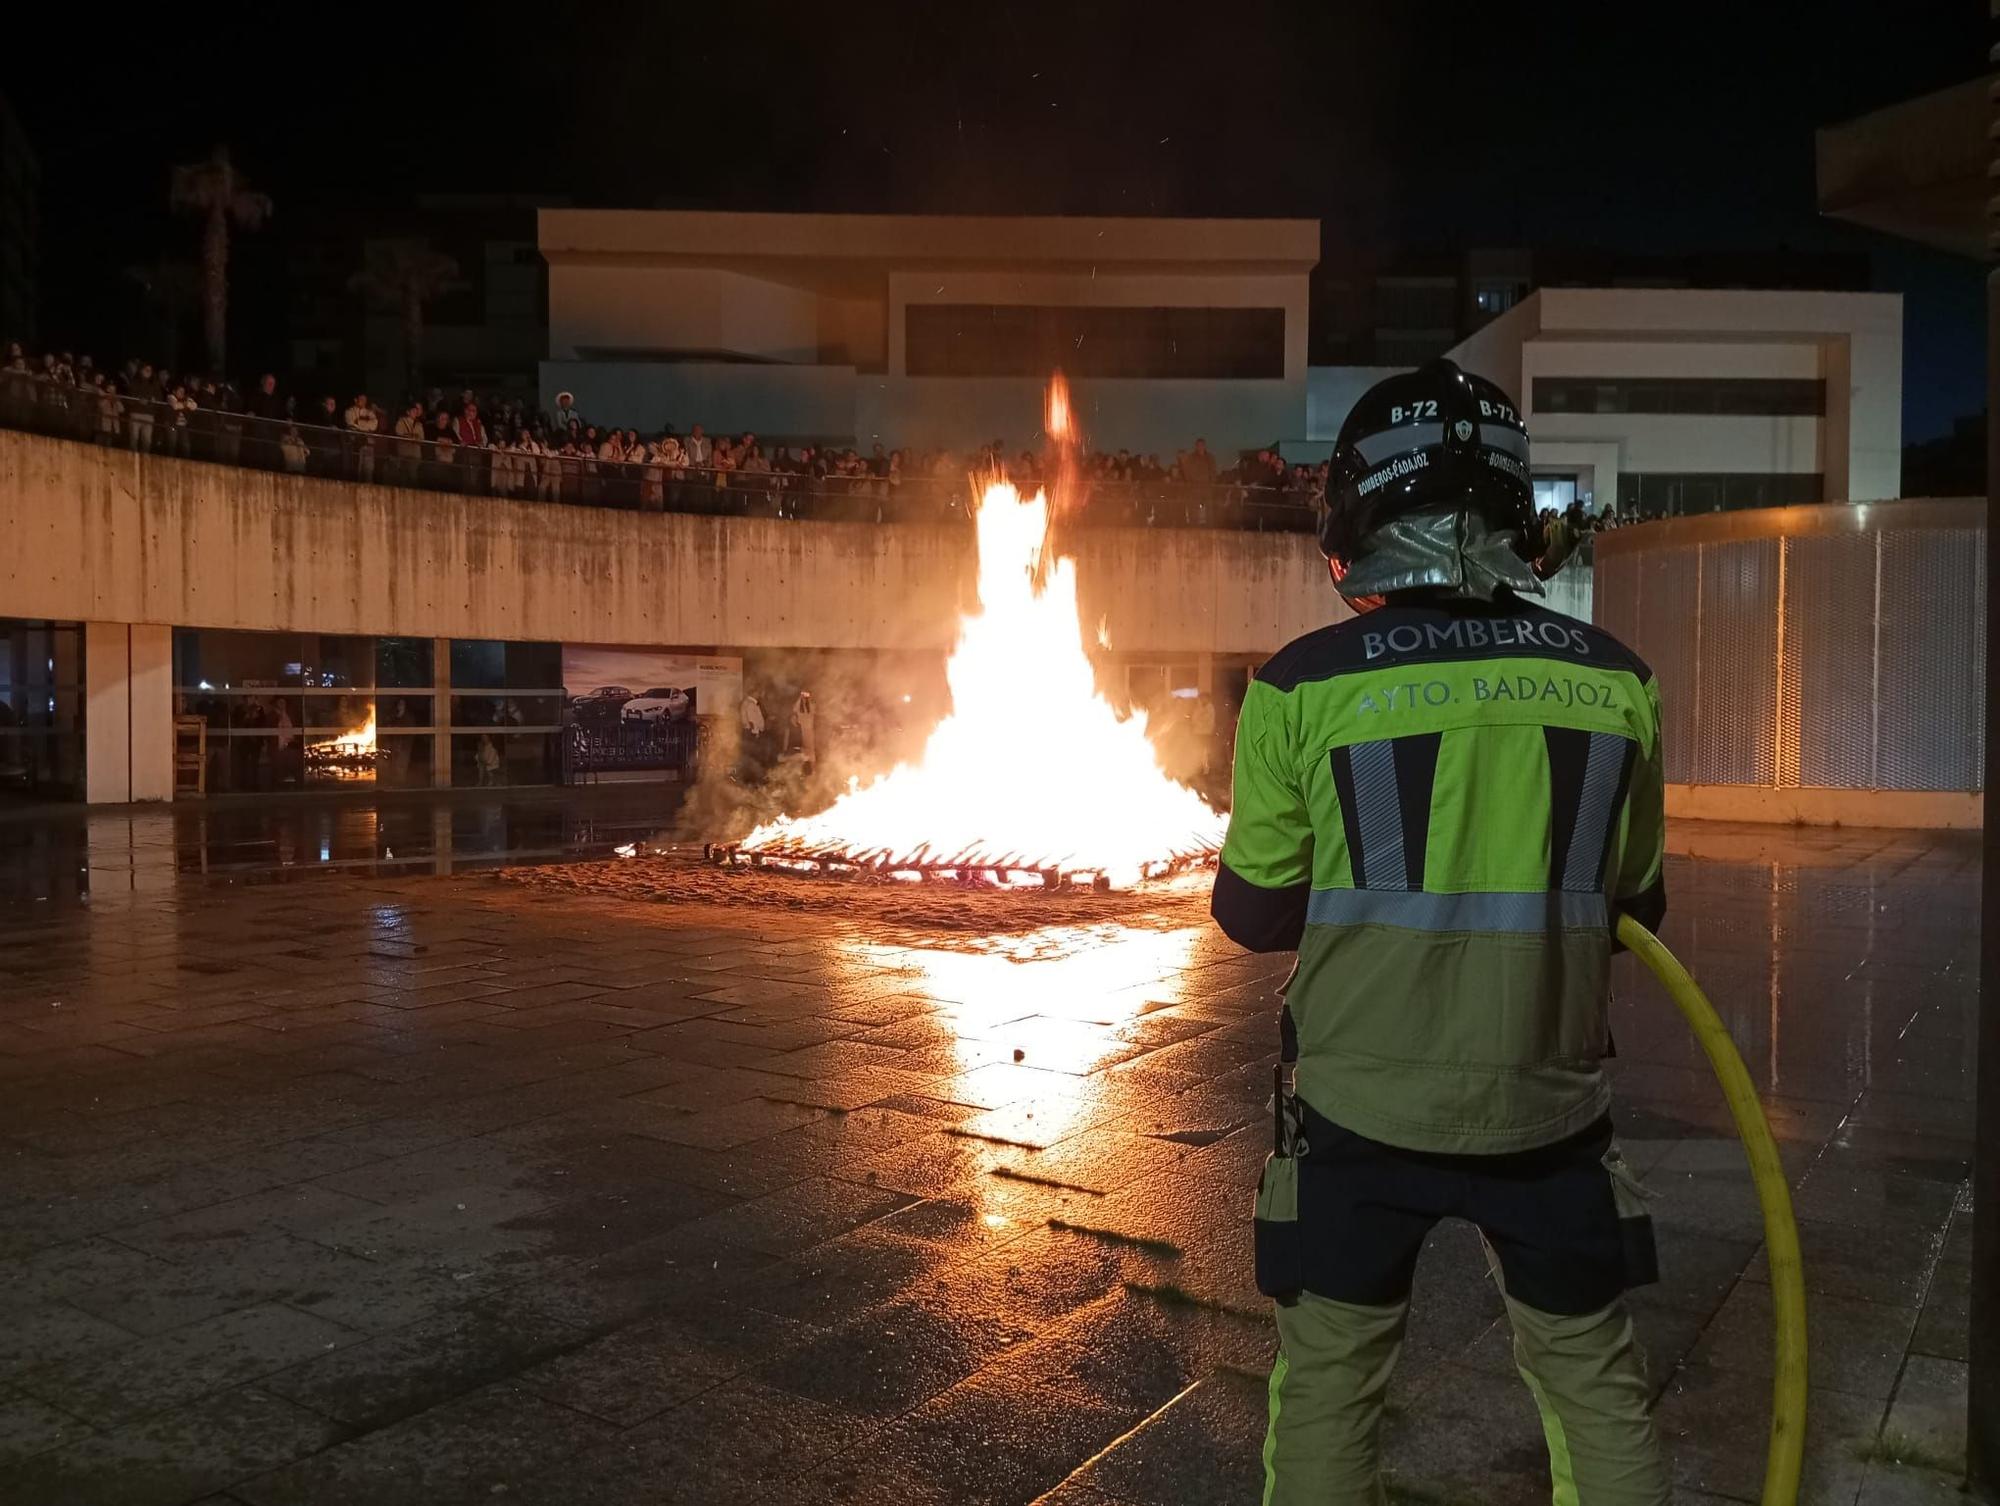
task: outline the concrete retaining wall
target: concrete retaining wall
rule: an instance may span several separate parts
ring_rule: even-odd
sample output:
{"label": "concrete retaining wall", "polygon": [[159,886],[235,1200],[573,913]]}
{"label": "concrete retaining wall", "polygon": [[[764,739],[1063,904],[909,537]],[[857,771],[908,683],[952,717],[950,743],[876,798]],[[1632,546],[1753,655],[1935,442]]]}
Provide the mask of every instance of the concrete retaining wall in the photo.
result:
{"label": "concrete retaining wall", "polygon": [[[972,536],[966,527],[725,519],[512,502],[244,470],[0,431],[0,616],[269,630],[691,646],[940,649],[951,644],[958,615],[973,602]],[[1120,653],[1261,655],[1343,613],[1310,537],[1203,530],[1110,530],[1076,535],[1082,611]]]}

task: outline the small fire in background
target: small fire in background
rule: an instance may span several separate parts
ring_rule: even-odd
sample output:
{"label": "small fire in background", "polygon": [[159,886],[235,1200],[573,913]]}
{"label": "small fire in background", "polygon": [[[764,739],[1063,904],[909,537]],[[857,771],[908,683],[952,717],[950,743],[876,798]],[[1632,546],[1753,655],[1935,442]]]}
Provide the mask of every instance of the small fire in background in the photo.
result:
{"label": "small fire in background", "polygon": [[992,482],[976,506],[979,612],[965,617],[946,669],[953,709],[931,733],[921,757],[864,786],[856,782],[826,810],[808,817],[781,817],[718,853],[727,860],[869,870],[899,876],[980,876],[1000,884],[1059,884],[1084,879],[1119,886],[1214,860],[1225,822],[1199,795],[1161,770],[1141,711],[1122,718],[1098,692],[1077,609],[1075,561],[1061,553],[1054,526],[1075,486],[1075,427],[1067,390],[1058,377],[1050,390],[1045,420],[1055,452],[1050,489],[1023,498],[1007,481]]}
{"label": "small fire in background", "polygon": [[373,778],[383,755],[377,744],[375,717],[371,711],[365,723],[361,726],[306,745],[304,752],[307,770],[323,778],[339,780],[361,780]]}

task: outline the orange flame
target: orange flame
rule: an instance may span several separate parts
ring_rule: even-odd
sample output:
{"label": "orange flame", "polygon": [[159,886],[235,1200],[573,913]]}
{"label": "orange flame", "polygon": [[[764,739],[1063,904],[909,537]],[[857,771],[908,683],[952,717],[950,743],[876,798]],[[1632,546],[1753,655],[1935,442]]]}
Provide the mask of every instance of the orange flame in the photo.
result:
{"label": "orange flame", "polygon": [[306,762],[316,778],[332,778],[338,780],[363,780],[371,777],[380,757],[375,718],[371,710],[364,724],[310,743],[305,750]]}
{"label": "orange flame", "polygon": [[314,750],[337,756],[365,756],[375,754],[377,747],[376,721],[372,711],[363,725],[314,744]]}
{"label": "orange flame", "polygon": [[1059,370],[1053,377],[1048,388],[1045,403],[1045,433],[1056,446],[1071,444],[1072,416],[1069,389],[1065,378]]}
{"label": "orange flame", "polygon": [[[745,852],[840,854],[886,871],[917,863],[1009,870],[1026,879],[1053,870],[1129,884],[1171,861],[1209,856],[1219,849],[1224,821],[1196,793],[1161,770],[1140,712],[1122,719],[1097,692],[1078,614],[1074,560],[1056,555],[1047,493],[1023,499],[1012,484],[998,480],[987,487],[977,510],[979,613],[964,618],[946,671],[954,709],[933,731],[921,758],[863,787],[857,781],[825,811],[807,818],[785,817],[760,827],[740,845]],[[1049,398],[1051,415],[1068,413],[1059,385]]]}

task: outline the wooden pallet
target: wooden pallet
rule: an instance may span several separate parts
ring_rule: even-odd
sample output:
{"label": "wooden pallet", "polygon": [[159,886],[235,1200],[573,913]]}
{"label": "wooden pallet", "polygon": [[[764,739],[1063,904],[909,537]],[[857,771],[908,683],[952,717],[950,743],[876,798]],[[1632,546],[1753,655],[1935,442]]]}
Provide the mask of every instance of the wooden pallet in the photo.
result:
{"label": "wooden pallet", "polygon": [[174,791],[176,798],[186,794],[198,797],[205,795],[207,718],[196,716],[179,716],[174,719],[174,758],[175,780]]}
{"label": "wooden pallet", "polygon": [[[1045,890],[1088,887],[1106,889],[1110,882],[1100,870],[1085,866],[1049,865],[1012,854],[963,853],[945,857],[929,853],[903,855],[838,848],[812,849],[799,844],[780,843],[749,850],[737,844],[704,844],[704,856],[717,866],[773,869],[831,877],[912,877],[925,883],[956,883],[980,887],[1014,884],[1020,875],[1035,875]],[[1143,879],[1157,879],[1215,864],[1219,852],[1204,850],[1171,855],[1144,866]]]}

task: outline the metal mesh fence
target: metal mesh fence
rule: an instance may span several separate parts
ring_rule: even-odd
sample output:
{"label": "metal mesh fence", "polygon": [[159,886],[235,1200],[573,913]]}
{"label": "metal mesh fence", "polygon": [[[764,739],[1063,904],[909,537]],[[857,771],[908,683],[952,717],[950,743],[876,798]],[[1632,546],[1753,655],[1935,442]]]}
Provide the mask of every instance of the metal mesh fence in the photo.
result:
{"label": "metal mesh fence", "polygon": [[1650,662],[1661,687],[1667,780],[1672,784],[1933,791],[1978,791],[1984,782],[1985,549],[1975,503],[1911,502],[1859,508],[1837,505],[1653,525],[1599,540],[1595,586],[1596,619]]}

